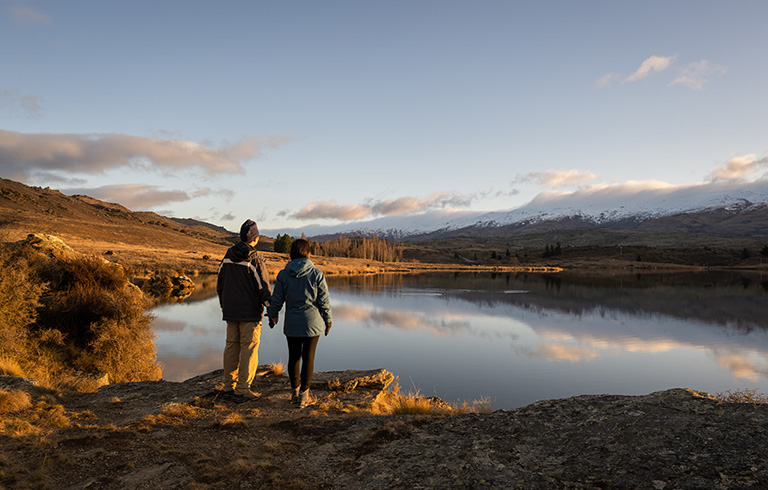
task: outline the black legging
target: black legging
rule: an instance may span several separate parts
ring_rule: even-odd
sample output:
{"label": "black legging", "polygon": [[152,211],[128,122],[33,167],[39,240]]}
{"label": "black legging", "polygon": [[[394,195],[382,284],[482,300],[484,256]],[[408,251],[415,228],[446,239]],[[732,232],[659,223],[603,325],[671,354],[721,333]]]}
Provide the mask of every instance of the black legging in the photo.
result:
{"label": "black legging", "polygon": [[312,337],[286,337],[289,351],[288,370],[292,389],[299,387],[299,364],[301,360],[300,381],[300,385],[301,391],[306,391],[309,387],[314,368],[314,358],[319,336]]}

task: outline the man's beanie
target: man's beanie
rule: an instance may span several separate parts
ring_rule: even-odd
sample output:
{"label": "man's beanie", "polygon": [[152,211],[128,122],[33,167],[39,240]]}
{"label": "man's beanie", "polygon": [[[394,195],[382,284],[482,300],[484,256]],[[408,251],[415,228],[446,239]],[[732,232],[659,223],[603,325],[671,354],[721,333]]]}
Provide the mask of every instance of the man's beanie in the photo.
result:
{"label": "man's beanie", "polygon": [[256,223],[249,219],[243,223],[240,230],[240,237],[241,241],[248,243],[253,241],[260,236],[258,228]]}

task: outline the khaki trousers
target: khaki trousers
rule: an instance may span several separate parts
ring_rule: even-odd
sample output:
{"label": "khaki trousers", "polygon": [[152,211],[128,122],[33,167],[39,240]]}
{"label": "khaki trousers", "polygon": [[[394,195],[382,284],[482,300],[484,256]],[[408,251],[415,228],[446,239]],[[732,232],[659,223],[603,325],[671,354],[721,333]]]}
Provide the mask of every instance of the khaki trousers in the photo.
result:
{"label": "khaki trousers", "polygon": [[255,376],[258,365],[258,348],[260,340],[261,322],[237,322],[227,321],[226,343],[223,355],[224,385],[225,390],[234,389],[235,394],[245,394],[250,390],[250,386]]}

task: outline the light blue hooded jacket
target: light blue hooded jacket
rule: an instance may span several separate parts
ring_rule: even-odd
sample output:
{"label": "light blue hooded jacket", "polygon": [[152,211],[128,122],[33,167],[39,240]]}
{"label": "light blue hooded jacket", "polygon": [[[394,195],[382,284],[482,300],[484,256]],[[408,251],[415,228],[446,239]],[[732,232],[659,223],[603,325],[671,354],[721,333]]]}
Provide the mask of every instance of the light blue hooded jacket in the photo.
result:
{"label": "light blue hooded jacket", "polygon": [[267,312],[269,318],[277,317],[284,303],[286,307],[283,330],[285,335],[291,337],[311,337],[318,336],[324,333],[326,324],[332,323],[330,299],[327,286],[323,272],[316,268],[309,258],[299,258],[291,261],[278,273]]}

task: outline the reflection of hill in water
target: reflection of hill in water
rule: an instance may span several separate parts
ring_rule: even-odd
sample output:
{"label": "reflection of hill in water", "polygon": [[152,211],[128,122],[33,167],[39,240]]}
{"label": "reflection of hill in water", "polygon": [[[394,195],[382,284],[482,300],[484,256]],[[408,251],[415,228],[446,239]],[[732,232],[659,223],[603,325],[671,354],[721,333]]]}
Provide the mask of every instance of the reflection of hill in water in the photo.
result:
{"label": "reflection of hill in water", "polygon": [[[431,273],[400,275],[395,274],[357,277],[331,277],[328,282],[333,286],[365,294],[383,294],[388,289],[424,288],[443,291],[448,295],[478,304],[496,305],[509,304],[529,308],[549,310],[575,315],[587,314],[598,309],[619,311],[626,314],[637,316],[660,314],[683,319],[696,319],[707,323],[730,327],[746,332],[754,328],[768,329],[768,279],[759,275],[723,272],[692,273],[620,274],[578,274],[569,272],[556,274]],[[527,294],[508,294],[504,291],[527,291]]]}

